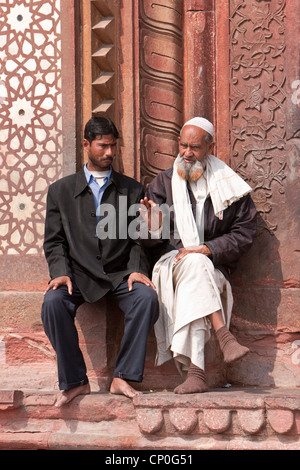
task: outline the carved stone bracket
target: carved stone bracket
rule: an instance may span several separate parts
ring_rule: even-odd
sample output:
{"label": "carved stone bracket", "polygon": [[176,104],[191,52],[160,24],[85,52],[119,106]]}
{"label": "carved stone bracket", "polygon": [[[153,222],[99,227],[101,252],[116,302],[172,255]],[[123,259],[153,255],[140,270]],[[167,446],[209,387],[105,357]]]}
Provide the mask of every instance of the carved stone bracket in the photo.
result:
{"label": "carved stone bracket", "polygon": [[92,112],[95,114],[104,114],[115,120],[115,116],[116,86],[117,88],[115,69],[117,65],[117,45],[115,24],[117,20],[115,10],[118,6],[118,1],[93,0],[91,6],[91,30],[92,64]]}

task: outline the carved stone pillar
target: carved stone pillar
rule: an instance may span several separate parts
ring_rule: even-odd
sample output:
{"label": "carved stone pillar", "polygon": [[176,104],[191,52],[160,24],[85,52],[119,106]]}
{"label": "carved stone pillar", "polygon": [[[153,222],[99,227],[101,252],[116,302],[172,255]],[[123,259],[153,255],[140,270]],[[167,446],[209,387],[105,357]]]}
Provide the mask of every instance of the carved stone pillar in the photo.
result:
{"label": "carved stone pillar", "polygon": [[138,50],[139,68],[138,72],[139,90],[139,116],[136,116],[140,132],[141,178],[146,183],[160,171],[169,168],[172,164],[178,152],[177,138],[181,127],[185,120],[197,115],[204,116],[214,122],[214,16],[213,0],[165,0],[158,3],[151,0],[138,1],[139,33],[139,44],[134,45]]}
{"label": "carved stone pillar", "polygon": [[215,64],[214,57],[214,35],[215,21],[214,0],[186,0],[184,3],[184,94],[184,109],[185,121],[196,116],[202,116],[214,123]]}
{"label": "carved stone pillar", "polygon": [[179,0],[164,0],[160,2],[154,2],[150,0],[143,0],[139,2],[139,65],[140,95],[139,99],[140,109],[140,138],[141,178],[146,183],[157,173],[172,166],[173,160],[177,153],[177,139],[183,120],[183,97],[182,93],[183,83],[182,27],[183,21],[183,2]]}

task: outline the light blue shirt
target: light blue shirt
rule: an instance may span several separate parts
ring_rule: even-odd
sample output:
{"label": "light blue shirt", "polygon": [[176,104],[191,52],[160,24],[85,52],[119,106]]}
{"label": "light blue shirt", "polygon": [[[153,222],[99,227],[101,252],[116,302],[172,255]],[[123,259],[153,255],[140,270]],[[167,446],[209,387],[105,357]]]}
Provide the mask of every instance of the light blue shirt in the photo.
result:
{"label": "light blue shirt", "polygon": [[87,164],[84,165],[84,170],[87,182],[91,189],[93,194],[95,203],[97,218],[99,218],[100,210],[100,206],[103,194],[107,186],[111,176],[112,172],[112,168],[111,167],[108,174],[104,179],[104,183],[101,187],[96,180],[96,179],[87,168]]}

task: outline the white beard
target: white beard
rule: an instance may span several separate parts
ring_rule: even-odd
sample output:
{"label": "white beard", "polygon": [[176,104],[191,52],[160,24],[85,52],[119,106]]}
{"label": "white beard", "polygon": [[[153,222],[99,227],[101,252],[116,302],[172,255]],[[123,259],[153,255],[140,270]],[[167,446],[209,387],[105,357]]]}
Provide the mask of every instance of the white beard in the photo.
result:
{"label": "white beard", "polygon": [[177,171],[180,177],[186,180],[187,181],[195,181],[199,179],[202,175],[206,167],[206,162],[207,158],[206,156],[202,162],[201,162],[197,160],[193,163],[186,163],[182,157],[181,157],[177,165]]}

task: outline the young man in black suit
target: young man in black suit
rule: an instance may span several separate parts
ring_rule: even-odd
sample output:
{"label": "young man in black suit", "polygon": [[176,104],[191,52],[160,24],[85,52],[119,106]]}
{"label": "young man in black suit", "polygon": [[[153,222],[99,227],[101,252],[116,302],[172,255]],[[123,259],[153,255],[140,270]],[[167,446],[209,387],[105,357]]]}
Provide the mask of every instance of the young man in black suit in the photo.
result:
{"label": "young man in black suit", "polygon": [[[90,390],[84,359],[79,346],[77,330],[74,321],[77,309],[83,302],[95,302],[107,294],[114,300],[124,313],[124,333],[115,366],[114,375],[110,389],[111,393],[124,395],[131,398],[138,393],[127,381],[142,382],[148,333],[158,317],[158,301],[154,286],[148,276],[148,263],[142,247],[136,237],[130,237],[130,224],[136,217],[129,208],[139,203],[143,195],[143,186],[133,179],[116,172],[112,167],[119,135],[114,123],[109,119],[101,117],[94,117],[86,124],[83,145],[89,159],[78,173],[62,178],[51,185],[48,190],[45,229],[44,251],[48,263],[51,280],[45,292],[42,310],[42,319],[45,331],[57,355],[58,375],[60,392],[57,397],[56,406],[59,407],[67,403],[79,394],[88,394]],[[105,209],[110,213],[110,219],[106,214]],[[110,225],[105,232],[106,224]]]}

